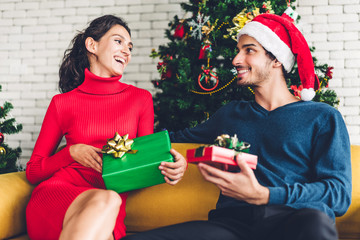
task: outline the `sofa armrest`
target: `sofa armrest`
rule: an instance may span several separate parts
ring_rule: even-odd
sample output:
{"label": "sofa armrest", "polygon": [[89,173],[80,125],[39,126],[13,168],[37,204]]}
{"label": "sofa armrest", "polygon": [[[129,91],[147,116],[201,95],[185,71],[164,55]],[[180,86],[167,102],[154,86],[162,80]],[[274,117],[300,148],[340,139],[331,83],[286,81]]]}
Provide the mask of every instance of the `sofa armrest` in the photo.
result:
{"label": "sofa armrest", "polygon": [[5,239],[13,237],[21,234],[26,232],[26,220],[25,213],[26,207],[31,195],[34,186],[30,184],[27,180],[24,172],[16,172],[14,173],[0,174],[0,223],[0,239]]}
{"label": "sofa armrest", "polygon": [[360,223],[360,186],[359,188],[360,180],[360,145],[352,145],[351,148],[352,175],[352,201],[350,206],[348,210],[344,216],[336,218],[336,225],[338,229],[340,239],[360,239],[360,227],[359,229]]}

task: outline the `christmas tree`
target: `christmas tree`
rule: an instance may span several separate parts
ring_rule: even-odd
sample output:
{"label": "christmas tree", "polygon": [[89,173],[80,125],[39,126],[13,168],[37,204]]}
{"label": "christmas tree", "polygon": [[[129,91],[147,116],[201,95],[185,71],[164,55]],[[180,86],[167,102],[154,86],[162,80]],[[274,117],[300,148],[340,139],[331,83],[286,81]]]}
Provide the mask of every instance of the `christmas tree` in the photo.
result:
{"label": "christmas tree", "polygon": [[[157,67],[161,78],[153,81],[154,87],[158,90],[154,96],[155,126],[156,130],[166,129],[174,131],[197,125],[205,120],[223,105],[233,100],[250,100],[254,98],[253,91],[250,87],[238,87],[236,83],[236,72],[232,64],[232,60],[236,54],[236,35],[238,30],[242,28],[245,23],[262,13],[274,13],[280,15],[289,7],[295,7],[283,0],[266,1],[228,0],[190,0],[189,3],[182,3],[181,6],[185,13],[183,17],[175,16],[165,33],[169,40],[167,44],[159,46],[158,50],[153,49],[150,56],[160,60]],[[320,87],[313,101],[320,101],[336,107],[339,99],[334,91],[327,89],[328,83],[332,76],[332,68],[325,64],[319,64],[316,58],[313,58],[316,72],[320,81]],[[296,66],[286,77],[289,89],[295,96],[299,96],[302,87]],[[316,49],[311,48],[312,52]]]}
{"label": "christmas tree", "polygon": [[[12,104],[8,102],[4,102],[4,106],[0,106],[0,174],[4,173],[13,172],[20,170],[20,167],[17,166],[17,160],[22,152],[20,147],[13,149],[9,147],[6,143],[4,134],[12,134],[17,133],[22,130],[22,125],[17,123],[13,117],[9,117],[10,112],[13,108]],[[2,88],[0,84],[0,93]]]}

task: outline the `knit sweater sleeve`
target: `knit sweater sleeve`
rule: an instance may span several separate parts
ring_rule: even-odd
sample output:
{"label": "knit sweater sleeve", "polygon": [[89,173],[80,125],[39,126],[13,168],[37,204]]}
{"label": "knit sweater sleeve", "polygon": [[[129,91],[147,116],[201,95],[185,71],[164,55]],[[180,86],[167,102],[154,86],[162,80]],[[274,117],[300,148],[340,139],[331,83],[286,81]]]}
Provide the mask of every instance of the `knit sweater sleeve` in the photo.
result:
{"label": "knit sweater sleeve", "polygon": [[193,128],[188,128],[174,132],[169,132],[171,142],[178,143],[213,143],[216,137],[224,133],[222,127],[220,127],[224,125],[224,118],[223,116],[229,114],[226,112],[231,111],[233,103],[232,102],[217,110],[209,119],[201,124],[199,124]]}
{"label": "knit sweater sleeve", "polygon": [[335,216],[342,216],[347,210],[351,201],[351,172],[350,143],[349,138],[345,124],[341,115],[338,111],[331,111],[326,119],[323,120],[325,123],[317,134],[313,143],[313,147],[311,157],[313,164],[313,168],[314,181],[306,183],[297,183],[293,185],[270,187],[270,195],[269,204],[290,204],[298,209],[313,203],[319,203],[324,204],[334,211]]}
{"label": "knit sweater sleeve", "polygon": [[150,92],[146,92],[146,99],[143,104],[142,106],[142,110],[139,116],[139,121],[137,131],[137,137],[148,135],[153,133],[154,125],[154,112],[152,96],[151,96]]}
{"label": "knit sweater sleeve", "polygon": [[57,112],[56,105],[54,99],[53,99],[50,104],[46,113],[41,129],[40,133],[35,145],[31,158],[27,164],[26,171],[26,175],[29,182],[33,184],[37,184],[49,178],[57,171],[61,168],[70,164],[75,161],[70,157],[69,147],[71,146],[67,146],[61,150],[56,153],[55,152],[60,142],[63,135],[61,127],[59,123],[59,116]]}

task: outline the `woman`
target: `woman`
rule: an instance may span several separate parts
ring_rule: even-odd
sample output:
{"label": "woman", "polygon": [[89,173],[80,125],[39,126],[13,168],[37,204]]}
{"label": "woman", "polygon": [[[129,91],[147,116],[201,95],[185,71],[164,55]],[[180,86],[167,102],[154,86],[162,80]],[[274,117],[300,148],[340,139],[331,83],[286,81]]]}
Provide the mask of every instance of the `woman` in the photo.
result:
{"label": "woman", "polygon": [[[101,147],[117,131],[122,135],[129,134],[130,139],[153,133],[153,104],[151,95],[148,91],[119,82],[124,70],[131,59],[132,45],[129,26],[121,19],[111,15],[105,15],[92,21],[87,29],[76,36],[72,42],[72,48],[66,50],[59,72],[60,78],[59,87],[63,93],[54,96],[49,106],[43,122],[41,130],[32,155],[26,169],[26,176],[32,184],[40,184],[34,189],[26,211],[28,234],[31,239],[119,239],[125,235],[124,217],[127,194],[119,194],[110,190],[106,190],[101,175],[102,168]],[[175,159],[174,163],[162,163],[159,167],[163,174],[166,182],[173,185],[177,183],[182,177],[186,167],[186,160],[172,148],[171,152]],[[54,153],[64,135],[68,145],[58,152]]]}

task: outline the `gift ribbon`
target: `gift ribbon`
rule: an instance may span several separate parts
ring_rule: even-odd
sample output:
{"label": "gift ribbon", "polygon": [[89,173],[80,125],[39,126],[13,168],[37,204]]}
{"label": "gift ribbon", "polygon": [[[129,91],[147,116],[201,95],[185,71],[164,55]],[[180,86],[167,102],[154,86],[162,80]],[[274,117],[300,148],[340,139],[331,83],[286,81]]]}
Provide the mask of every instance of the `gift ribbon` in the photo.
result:
{"label": "gift ribbon", "polygon": [[212,145],[208,145],[202,146],[196,149],[195,152],[194,157],[200,157],[204,156],[204,149],[207,147],[215,146],[222,147],[230,149],[234,149],[234,160],[236,160],[236,156],[242,152],[248,152],[251,145],[248,143],[243,141],[239,142],[236,134],[232,137],[226,134],[222,134],[216,138],[215,143]]}
{"label": "gift ribbon", "polygon": [[233,149],[236,151],[245,151],[249,149],[251,145],[249,143],[241,141],[239,143],[239,141],[236,134],[232,137],[226,134],[222,134],[216,138],[215,143],[214,145],[226,148]]}
{"label": "gift ribbon", "polygon": [[139,150],[132,150],[131,147],[134,141],[133,139],[128,139],[128,134],[121,136],[120,136],[117,131],[112,139],[108,139],[107,141],[107,145],[103,146],[102,153],[111,154],[116,158],[121,158],[125,153],[129,153],[133,154],[137,152]]}

